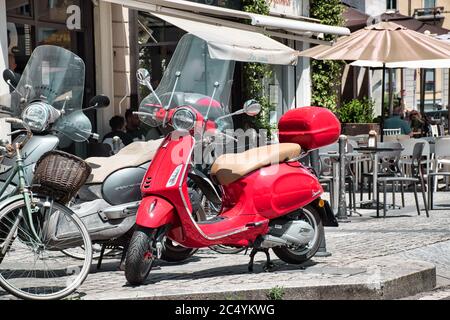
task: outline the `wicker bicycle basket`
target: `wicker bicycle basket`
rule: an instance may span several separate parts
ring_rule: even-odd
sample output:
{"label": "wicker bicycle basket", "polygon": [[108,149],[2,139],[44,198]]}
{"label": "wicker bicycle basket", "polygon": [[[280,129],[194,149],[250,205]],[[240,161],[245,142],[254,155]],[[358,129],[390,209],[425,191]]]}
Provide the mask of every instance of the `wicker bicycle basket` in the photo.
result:
{"label": "wicker bicycle basket", "polygon": [[67,153],[59,151],[50,151],[42,156],[36,165],[36,168],[33,180],[33,192],[43,195],[52,197],[56,202],[67,203],[72,199],[86,182],[92,171],[91,167],[83,160],[77,157]]}

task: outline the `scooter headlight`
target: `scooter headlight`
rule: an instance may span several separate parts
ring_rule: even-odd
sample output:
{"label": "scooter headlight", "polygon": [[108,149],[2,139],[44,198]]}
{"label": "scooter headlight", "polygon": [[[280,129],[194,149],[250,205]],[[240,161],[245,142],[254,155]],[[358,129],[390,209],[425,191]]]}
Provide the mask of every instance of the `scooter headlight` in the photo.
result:
{"label": "scooter headlight", "polygon": [[189,131],[193,129],[195,125],[196,119],[197,121],[196,115],[193,111],[188,108],[181,108],[175,112],[172,118],[172,124],[174,128],[174,129],[184,131]]}
{"label": "scooter headlight", "polygon": [[36,102],[30,104],[23,112],[22,118],[25,124],[34,132],[42,132],[47,129],[51,115],[50,114],[50,110],[47,104],[40,102]]}

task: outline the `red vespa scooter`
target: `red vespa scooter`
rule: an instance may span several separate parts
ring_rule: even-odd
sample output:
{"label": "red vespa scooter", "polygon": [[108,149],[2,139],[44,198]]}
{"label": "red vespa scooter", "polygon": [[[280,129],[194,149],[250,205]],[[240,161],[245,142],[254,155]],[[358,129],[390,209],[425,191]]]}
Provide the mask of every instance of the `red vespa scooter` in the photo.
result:
{"label": "red vespa scooter", "polygon": [[[160,103],[157,112],[138,115],[158,118],[176,130],[165,138],[153,160],[141,186],[143,198],[137,214],[137,227],[129,246],[126,262],[126,278],[131,285],[142,285],[151,271],[154,261],[160,258],[165,237],[185,248],[206,248],[217,245],[252,248],[249,270],[252,270],[254,257],[257,252],[265,252],[267,256],[266,269],[272,266],[268,252],[270,248],[282,261],[293,264],[300,264],[312,258],[319,249],[324,226],[338,226],[334,216],[327,202],[321,199],[323,190],[317,178],[312,171],[300,163],[301,156],[309,151],[336,142],[341,130],[339,121],[331,112],[323,108],[309,107],[292,110],[283,116],[279,125],[280,144],[264,146],[238,154],[226,154],[219,157],[211,167],[211,178],[222,189],[222,211],[214,220],[196,222],[192,214],[192,206],[188,192],[188,176],[193,169],[193,152],[199,144],[204,146],[211,142],[211,135],[197,135],[207,130],[214,130],[214,136],[227,136],[210,124],[215,122],[218,128],[225,115],[212,122],[210,114],[215,94],[209,99],[210,103],[206,113],[192,99],[184,98],[184,105],[174,105],[175,88],[170,97],[169,108],[161,108],[164,104]],[[238,114],[257,115],[262,108],[256,102],[249,102]],[[181,73],[177,73],[177,83]]]}

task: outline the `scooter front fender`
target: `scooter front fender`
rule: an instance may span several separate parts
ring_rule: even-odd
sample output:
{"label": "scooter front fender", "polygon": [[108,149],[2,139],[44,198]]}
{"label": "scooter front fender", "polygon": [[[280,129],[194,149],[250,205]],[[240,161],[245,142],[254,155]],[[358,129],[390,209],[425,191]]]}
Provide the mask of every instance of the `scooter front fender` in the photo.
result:
{"label": "scooter front fender", "polygon": [[143,199],[138,209],[137,216],[136,224],[142,227],[155,229],[169,224],[174,225],[177,221],[174,206],[166,200],[160,197],[152,196],[148,196]]}

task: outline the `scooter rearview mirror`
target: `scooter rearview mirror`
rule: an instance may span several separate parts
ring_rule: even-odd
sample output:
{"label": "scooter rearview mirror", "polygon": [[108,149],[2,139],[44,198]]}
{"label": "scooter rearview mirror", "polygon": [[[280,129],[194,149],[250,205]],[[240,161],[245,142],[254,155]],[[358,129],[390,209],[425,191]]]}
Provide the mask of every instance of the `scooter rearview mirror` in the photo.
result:
{"label": "scooter rearview mirror", "polygon": [[151,83],[151,77],[150,73],[147,69],[143,68],[139,68],[141,69],[138,69],[137,74],[136,74],[138,82],[142,85],[147,86]]}
{"label": "scooter rearview mirror", "polygon": [[15,90],[18,84],[18,82],[15,74],[12,70],[8,69],[7,69],[3,71],[3,78],[5,82],[9,85]]}
{"label": "scooter rearview mirror", "polygon": [[90,100],[89,104],[89,108],[96,109],[102,109],[108,107],[110,104],[110,98],[104,95],[97,95]]}
{"label": "scooter rearview mirror", "polygon": [[245,114],[246,114],[249,116],[254,117],[260,114],[262,107],[256,100],[248,100],[244,105],[243,109]]}

